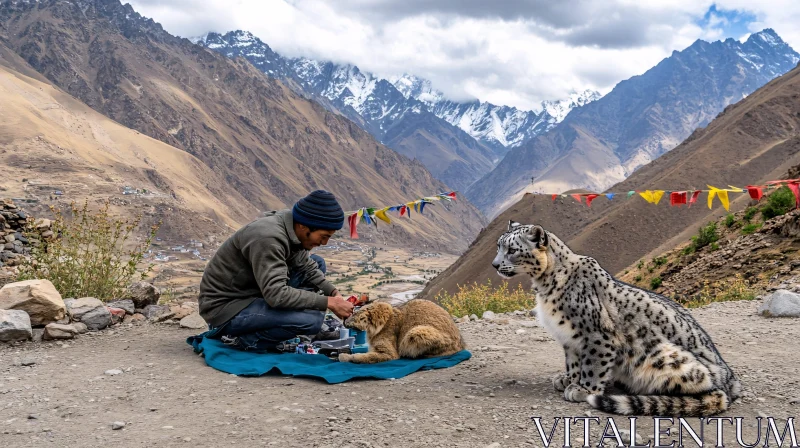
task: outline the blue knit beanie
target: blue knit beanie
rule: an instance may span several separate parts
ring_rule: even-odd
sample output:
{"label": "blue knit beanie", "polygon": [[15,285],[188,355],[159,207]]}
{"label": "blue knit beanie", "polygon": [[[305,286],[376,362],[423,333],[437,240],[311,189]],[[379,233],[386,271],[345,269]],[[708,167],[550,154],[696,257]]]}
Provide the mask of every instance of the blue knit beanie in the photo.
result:
{"label": "blue knit beanie", "polygon": [[344,213],[333,194],[324,190],[316,190],[298,201],[292,208],[292,214],[294,222],[313,228],[329,230],[338,230],[342,228],[344,223]]}

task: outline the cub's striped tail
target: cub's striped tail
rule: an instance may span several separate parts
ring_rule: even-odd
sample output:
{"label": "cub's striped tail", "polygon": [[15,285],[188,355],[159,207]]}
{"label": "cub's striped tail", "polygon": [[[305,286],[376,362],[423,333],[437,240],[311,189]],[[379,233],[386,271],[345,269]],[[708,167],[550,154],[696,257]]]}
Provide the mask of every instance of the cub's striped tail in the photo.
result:
{"label": "cub's striped tail", "polygon": [[654,396],[646,395],[640,396],[618,395],[588,395],[587,400],[592,407],[605,412],[624,415],[642,415],[675,416],[687,417],[713,415],[726,410],[730,401],[728,395],[723,390],[713,390],[704,394],[695,396]]}

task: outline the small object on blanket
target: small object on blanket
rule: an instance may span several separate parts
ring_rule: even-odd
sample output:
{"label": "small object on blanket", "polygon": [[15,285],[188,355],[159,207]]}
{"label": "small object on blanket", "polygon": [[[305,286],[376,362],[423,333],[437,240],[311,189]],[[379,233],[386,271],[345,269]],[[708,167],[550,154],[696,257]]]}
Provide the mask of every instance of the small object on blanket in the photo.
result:
{"label": "small object on blanket", "polygon": [[417,371],[450,367],[470,358],[471,354],[466,350],[444,357],[413,359],[402,359],[373,364],[340,363],[320,354],[314,355],[291,353],[261,353],[239,350],[224,344],[218,339],[205,337],[209,332],[187,338],[187,343],[191,345],[196,353],[203,355],[207,365],[224,372],[244,376],[260,376],[272,372],[304,377],[320,378],[331,384],[339,383],[356,378],[394,379],[403,377]]}
{"label": "small object on blanket", "polygon": [[367,294],[362,294],[360,298],[356,295],[352,295],[346,300],[351,303],[355,306],[362,306],[366,304],[369,300],[369,298]]}

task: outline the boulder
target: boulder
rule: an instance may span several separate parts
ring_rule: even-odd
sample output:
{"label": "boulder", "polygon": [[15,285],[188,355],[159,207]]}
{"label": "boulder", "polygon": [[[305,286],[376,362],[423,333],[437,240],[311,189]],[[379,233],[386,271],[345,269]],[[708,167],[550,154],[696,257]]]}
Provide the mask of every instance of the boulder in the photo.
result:
{"label": "boulder", "polygon": [[188,307],[182,306],[171,306],[170,311],[174,313],[172,319],[182,319],[197,311],[193,309]]}
{"label": "boulder", "polygon": [[135,313],[135,306],[133,300],[115,300],[106,304],[110,307],[122,309],[126,311],[126,313],[131,315]]}
{"label": "boulder", "polygon": [[123,320],[126,315],[126,311],[123,309],[106,306],[107,310],[110,312],[111,316],[112,324],[117,324],[123,321]]}
{"label": "boulder", "polygon": [[143,310],[143,314],[147,320],[155,321],[159,321],[167,319],[172,317],[173,313],[168,306],[162,305],[147,305]]}
{"label": "boulder", "polygon": [[82,334],[87,333],[88,329],[87,325],[81,322],[74,322],[76,323],[70,324],[77,330],[78,334]]}
{"label": "boulder", "polygon": [[208,324],[204,320],[199,314],[200,313],[195,312],[181,319],[179,325],[184,328],[197,329],[208,329]]}
{"label": "boulder", "polygon": [[800,294],[781,289],[774,292],[766,297],[764,301],[758,310],[758,313],[766,317],[800,317]]}
{"label": "boulder", "polygon": [[486,310],[488,311],[484,311],[482,315],[482,318],[488,320],[494,319],[496,316],[494,312],[490,311]]}
{"label": "boulder", "polygon": [[64,318],[66,309],[65,304],[60,294],[49,280],[29,280],[25,281],[6,284],[0,291],[0,309],[13,309],[25,311],[30,317],[31,325],[44,325]]}
{"label": "boulder", "polygon": [[123,298],[124,299],[133,301],[135,308],[140,308],[142,309],[149,305],[156,305],[160,297],[160,290],[148,282],[137,282],[130,285]]}
{"label": "boulder", "polygon": [[70,300],[65,301],[69,310],[69,313],[73,320],[84,323],[89,330],[99,330],[108,327],[111,323],[112,319],[111,314],[104,304],[98,299],[90,297]]}
{"label": "boulder", "polygon": [[32,330],[30,317],[25,311],[19,310],[6,310],[0,309],[0,341],[9,342],[24,340],[28,340],[32,338]]}
{"label": "boulder", "polygon": [[77,329],[72,325],[64,325],[55,323],[51,323],[45,326],[43,338],[44,340],[65,339],[71,339],[75,337],[78,333]]}

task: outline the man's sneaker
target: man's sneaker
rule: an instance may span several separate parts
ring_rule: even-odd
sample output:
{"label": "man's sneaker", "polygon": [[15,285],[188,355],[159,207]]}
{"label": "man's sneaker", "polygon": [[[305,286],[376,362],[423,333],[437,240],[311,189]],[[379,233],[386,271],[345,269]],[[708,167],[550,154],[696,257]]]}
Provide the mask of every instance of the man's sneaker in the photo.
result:
{"label": "man's sneaker", "polygon": [[233,337],[225,335],[224,335],[222,336],[221,337],[221,342],[226,345],[233,346],[238,346],[239,344],[239,338],[237,337]]}

